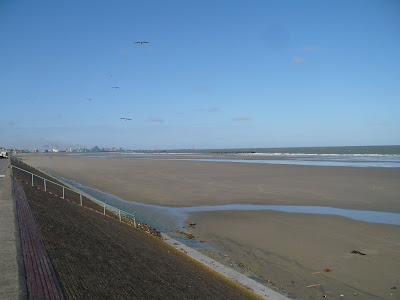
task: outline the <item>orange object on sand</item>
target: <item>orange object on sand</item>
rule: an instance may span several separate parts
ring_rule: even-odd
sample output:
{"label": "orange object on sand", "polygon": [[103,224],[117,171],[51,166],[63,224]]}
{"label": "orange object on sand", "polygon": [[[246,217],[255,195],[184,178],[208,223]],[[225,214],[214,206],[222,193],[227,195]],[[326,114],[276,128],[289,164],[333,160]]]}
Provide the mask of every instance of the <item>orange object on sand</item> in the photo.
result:
{"label": "orange object on sand", "polygon": [[324,271],[327,272],[331,272],[332,270],[328,268],[325,268]]}

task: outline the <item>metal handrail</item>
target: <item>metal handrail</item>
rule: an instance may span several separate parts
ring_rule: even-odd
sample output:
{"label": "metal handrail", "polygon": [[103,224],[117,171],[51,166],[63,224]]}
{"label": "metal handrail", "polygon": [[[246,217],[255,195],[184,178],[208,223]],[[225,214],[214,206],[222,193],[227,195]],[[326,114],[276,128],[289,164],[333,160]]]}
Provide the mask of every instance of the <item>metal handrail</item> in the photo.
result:
{"label": "metal handrail", "polygon": [[46,181],[50,182],[63,188],[63,195],[62,199],[65,199],[65,189],[69,190],[76,193],[80,195],[80,205],[83,206],[82,196],[84,196],[89,199],[95,202],[103,204],[104,210],[103,214],[105,215],[106,213],[106,206],[107,206],[114,209],[118,211],[119,219],[121,222],[122,220],[121,213],[122,213],[135,219],[134,215],[130,213],[120,209],[102,201],[95,198],[87,194],[83,195],[83,194],[73,189],[69,188],[65,186],[42,177],[26,170],[16,166],[11,163],[10,165],[12,169],[13,168],[23,171],[32,175],[32,186],[34,186],[34,176],[35,176],[43,180],[44,180],[44,190],[47,191],[46,185]]}

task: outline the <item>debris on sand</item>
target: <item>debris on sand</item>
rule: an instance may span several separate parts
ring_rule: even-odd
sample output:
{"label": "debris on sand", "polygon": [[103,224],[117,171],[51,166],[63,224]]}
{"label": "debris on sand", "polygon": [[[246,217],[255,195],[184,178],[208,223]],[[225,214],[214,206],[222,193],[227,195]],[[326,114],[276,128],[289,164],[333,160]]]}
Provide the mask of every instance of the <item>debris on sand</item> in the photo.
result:
{"label": "debris on sand", "polygon": [[306,288],[310,288],[322,286],[322,284],[313,284],[315,285],[310,285],[306,286]]}
{"label": "debris on sand", "polygon": [[142,222],[137,221],[136,218],[133,218],[129,216],[126,216],[123,218],[125,222],[135,227],[136,228],[140,229],[156,237],[161,238],[161,233],[157,230]]}
{"label": "debris on sand", "polygon": [[328,268],[325,268],[324,271],[327,272],[331,272],[332,270]]}
{"label": "debris on sand", "polygon": [[362,255],[366,255],[366,254],[361,252],[357,250],[353,250],[352,252],[351,250],[351,253],[356,254]]}
{"label": "debris on sand", "polygon": [[192,234],[181,231],[176,231],[173,233],[177,236],[187,239],[195,239],[195,236]]}

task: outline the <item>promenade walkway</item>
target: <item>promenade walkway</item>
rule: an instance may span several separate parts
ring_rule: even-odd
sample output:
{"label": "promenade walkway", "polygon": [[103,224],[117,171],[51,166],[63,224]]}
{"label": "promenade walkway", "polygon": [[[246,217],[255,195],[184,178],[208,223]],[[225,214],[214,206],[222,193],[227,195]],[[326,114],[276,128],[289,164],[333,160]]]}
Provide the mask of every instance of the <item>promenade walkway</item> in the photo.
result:
{"label": "promenade walkway", "polygon": [[64,297],[55,272],[38,229],[31,210],[22,185],[18,180],[14,179],[13,183],[14,187],[14,198],[17,204],[18,220],[19,225],[22,250],[24,261],[26,277],[27,289],[29,295],[29,299],[50,299],[54,300],[59,299],[64,299]]}
{"label": "promenade walkway", "polygon": [[0,299],[26,299],[26,291],[24,279],[22,257],[20,249],[20,244],[16,214],[15,203],[12,196],[12,186],[10,174],[10,169],[7,167],[10,160],[2,159],[0,161]]}

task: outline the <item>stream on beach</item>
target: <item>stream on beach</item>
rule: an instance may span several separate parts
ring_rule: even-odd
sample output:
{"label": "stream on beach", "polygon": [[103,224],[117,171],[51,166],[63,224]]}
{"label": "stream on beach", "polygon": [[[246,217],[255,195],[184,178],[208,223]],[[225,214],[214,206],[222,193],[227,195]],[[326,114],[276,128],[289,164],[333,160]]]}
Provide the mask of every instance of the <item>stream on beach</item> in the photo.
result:
{"label": "stream on beach", "polygon": [[57,176],[56,177],[99,200],[134,215],[137,219],[162,232],[166,233],[176,231],[181,231],[185,223],[190,217],[191,213],[218,211],[252,211],[269,210],[290,213],[320,214],[329,215],[335,215],[366,222],[396,225],[400,225],[400,213],[394,213],[375,211],[357,210],[343,209],[330,207],[312,206],[266,205],[238,204],[207,206],[177,207],[172,207],[144,204],[125,200],[121,198],[90,187],[84,186],[74,181]]}

